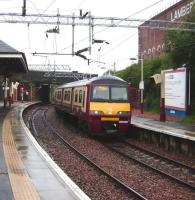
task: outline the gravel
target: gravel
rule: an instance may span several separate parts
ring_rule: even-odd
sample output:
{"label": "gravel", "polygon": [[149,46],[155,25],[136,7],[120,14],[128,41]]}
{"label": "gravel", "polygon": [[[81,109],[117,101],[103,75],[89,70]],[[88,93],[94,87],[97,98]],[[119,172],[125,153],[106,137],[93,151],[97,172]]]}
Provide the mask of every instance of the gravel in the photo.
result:
{"label": "gravel", "polygon": [[[195,199],[195,192],[174,182],[169,179],[150,170],[132,161],[127,160],[106,148],[102,143],[95,139],[87,136],[78,129],[65,122],[56,115],[54,107],[50,106],[47,112],[47,119],[63,136],[70,143],[107,171],[124,182],[149,199],[155,200],[168,199]],[[56,162],[81,188],[91,199],[131,199],[135,199],[124,191],[123,191],[116,185],[106,177],[89,165],[63,145],[52,135],[47,126],[46,126],[38,120],[39,123],[36,122],[39,128],[37,129],[38,135],[37,139],[39,142],[46,150]],[[25,121],[29,120],[33,108],[24,113],[24,117]],[[158,152],[157,147],[151,147],[154,149]]]}

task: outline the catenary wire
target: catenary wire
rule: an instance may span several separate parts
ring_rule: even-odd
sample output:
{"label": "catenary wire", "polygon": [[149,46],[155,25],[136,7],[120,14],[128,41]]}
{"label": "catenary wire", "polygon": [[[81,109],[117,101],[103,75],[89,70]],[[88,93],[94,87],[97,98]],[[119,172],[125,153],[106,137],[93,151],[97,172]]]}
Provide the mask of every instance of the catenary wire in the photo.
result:
{"label": "catenary wire", "polygon": [[[122,20],[121,20],[116,24],[118,24],[122,23],[125,19],[129,19],[129,18],[138,14],[141,12],[142,12],[154,6],[163,1],[165,0],[161,0],[156,2],[155,3],[148,6],[142,9],[141,10],[134,13],[130,15]],[[96,33],[96,35],[103,32],[104,31],[110,28],[111,27],[107,27],[102,29],[101,30],[94,33],[94,36]],[[82,39],[75,43],[75,45],[80,43],[88,39],[88,37],[86,37]],[[71,45],[68,46],[64,48],[59,51],[60,52],[71,47]]]}

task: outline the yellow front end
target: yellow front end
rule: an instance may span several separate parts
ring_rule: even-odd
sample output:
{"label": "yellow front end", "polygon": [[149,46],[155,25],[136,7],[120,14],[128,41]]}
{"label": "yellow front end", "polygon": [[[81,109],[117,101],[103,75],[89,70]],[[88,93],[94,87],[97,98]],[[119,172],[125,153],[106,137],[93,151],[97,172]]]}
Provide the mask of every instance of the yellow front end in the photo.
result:
{"label": "yellow front end", "polygon": [[130,103],[126,102],[125,103],[115,102],[116,103],[108,102],[90,102],[89,122],[90,130],[94,133],[124,133],[128,131],[128,128],[131,121],[131,108]]}

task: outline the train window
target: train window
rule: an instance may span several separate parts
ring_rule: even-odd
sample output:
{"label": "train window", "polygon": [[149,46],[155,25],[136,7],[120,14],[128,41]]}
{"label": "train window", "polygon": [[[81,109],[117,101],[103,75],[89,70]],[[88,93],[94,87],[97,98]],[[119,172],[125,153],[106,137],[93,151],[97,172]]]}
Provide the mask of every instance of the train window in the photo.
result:
{"label": "train window", "polygon": [[59,101],[60,97],[60,92],[58,90],[57,94],[57,98]]}
{"label": "train window", "polygon": [[115,100],[124,101],[128,100],[128,92],[126,87],[111,87],[111,100]]}
{"label": "train window", "polygon": [[92,99],[95,100],[109,100],[109,87],[107,86],[94,86],[93,90],[93,94]]}
{"label": "train window", "polygon": [[83,102],[82,101],[82,90],[79,90],[79,103]]}
{"label": "train window", "polygon": [[78,91],[76,89],[75,94],[75,102],[79,101],[78,100]]}
{"label": "train window", "polygon": [[67,91],[65,91],[64,96],[64,100],[67,100]]}
{"label": "train window", "polygon": [[85,91],[83,91],[83,108],[85,104]]}
{"label": "train window", "polygon": [[67,100],[70,101],[70,91],[68,91],[67,96]]}

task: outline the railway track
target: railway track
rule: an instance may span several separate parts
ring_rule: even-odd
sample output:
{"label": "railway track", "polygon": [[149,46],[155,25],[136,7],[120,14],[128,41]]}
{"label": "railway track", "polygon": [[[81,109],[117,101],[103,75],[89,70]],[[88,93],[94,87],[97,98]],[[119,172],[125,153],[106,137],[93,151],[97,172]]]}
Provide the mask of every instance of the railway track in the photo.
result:
{"label": "railway track", "polygon": [[[148,170],[138,163],[119,155],[105,146],[102,142],[98,141],[86,136],[73,126],[70,125],[56,117],[53,106],[47,107],[43,106],[35,111],[30,112],[34,114],[31,117],[33,124],[30,126],[35,128],[38,135],[37,139],[41,144],[58,164],[64,170],[70,175],[85,192],[95,199],[108,199],[107,197],[114,199],[121,199],[122,195],[126,199],[141,199],[146,198],[154,200],[159,199],[195,199],[195,192],[194,188],[186,186],[186,184],[182,184],[159,173],[157,173],[152,170]],[[80,156],[78,156],[76,152],[69,147],[64,148],[65,145],[62,140],[55,135],[56,132],[71,145],[82,153],[85,157],[93,162],[112,176],[120,181],[140,194],[143,198],[133,195],[133,193],[128,190],[123,188],[110,177],[104,174],[92,164],[91,164]],[[127,144],[122,147],[121,142],[115,143],[119,140],[117,137],[113,142],[115,147],[120,149],[128,154],[131,154],[125,149],[129,149],[129,145]],[[138,153],[138,157],[143,153],[143,157],[149,157],[142,152],[142,153]],[[107,145],[112,145],[108,142],[107,140]],[[30,117],[28,117],[29,122]],[[149,158],[148,160],[153,160]],[[86,172],[82,174],[81,172]]]}
{"label": "railway track", "polygon": [[[32,114],[31,121],[31,127],[36,137],[38,134],[38,130],[36,130],[36,123],[35,125],[36,118],[38,115],[42,117],[43,122],[42,124],[51,130],[52,134],[53,134],[66,146],[78,155],[92,166],[97,170],[101,172],[102,174],[106,176],[110,179],[116,184],[120,186],[121,188],[134,196],[133,199],[147,200],[145,199],[148,199],[141,194],[118,179],[105,170],[94,162],[87,156],[82,153],[78,150],[76,148],[63,138],[61,133],[57,130],[47,121],[47,117],[46,114],[48,109],[46,108],[42,108],[40,109],[36,109]],[[39,119],[39,123],[41,123],[40,121]]]}
{"label": "railway track", "polygon": [[191,189],[195,190],[195,169],[189,166],[177,161],[163,156],[153,152],[144,149],[135,145],[129,143],[125,141],[119,141],[116,143],[104,143],[105,146],[111,150],[119,154],[127,159],[129,159],[133,160],[138,163],[163,175],[166,176],[182,185],[189,187]]}

